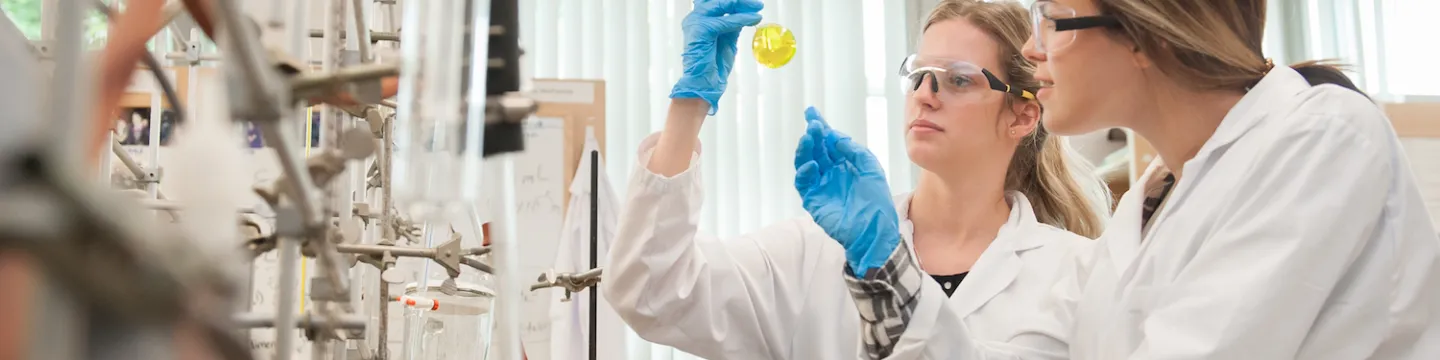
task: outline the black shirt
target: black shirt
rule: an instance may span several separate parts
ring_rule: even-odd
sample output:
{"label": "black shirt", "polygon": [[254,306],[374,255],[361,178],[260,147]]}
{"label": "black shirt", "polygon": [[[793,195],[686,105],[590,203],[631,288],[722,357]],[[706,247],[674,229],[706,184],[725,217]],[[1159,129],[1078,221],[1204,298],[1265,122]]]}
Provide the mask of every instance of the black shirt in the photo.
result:
{"label": "black shirt", "polygon": [[941,286],[948,297],[953,296],[953,294],[958,287],[963,281],[968,274],[968,272],[951,275],[931,275]]}

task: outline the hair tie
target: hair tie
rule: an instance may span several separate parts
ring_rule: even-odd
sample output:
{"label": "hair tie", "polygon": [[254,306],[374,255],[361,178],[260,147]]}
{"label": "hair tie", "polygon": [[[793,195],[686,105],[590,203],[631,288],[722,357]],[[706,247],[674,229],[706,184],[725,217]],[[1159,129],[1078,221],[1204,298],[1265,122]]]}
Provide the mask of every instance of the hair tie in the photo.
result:
{"label": "hair tie", "polygon": [[1266,58],[1265,61],[1265,70],[1261,73],[1264,74],[1268,74],[1268,72],[1274,68],[1274,63],[1272,58]]}

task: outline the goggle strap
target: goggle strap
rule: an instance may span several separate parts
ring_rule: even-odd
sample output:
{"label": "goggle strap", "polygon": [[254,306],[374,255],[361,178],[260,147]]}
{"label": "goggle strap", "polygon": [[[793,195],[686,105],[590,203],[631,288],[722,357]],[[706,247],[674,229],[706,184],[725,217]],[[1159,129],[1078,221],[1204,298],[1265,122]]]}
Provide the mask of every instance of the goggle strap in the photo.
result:
{"label": "goggle strap", "polygon": [[982,69],[982,73],[986,78],[989,83],[990,87],[994,90],[1000,91],[1018,96],[1027,99],[1035,99],[1034,95],[1028,91],[1022,89],[1014,88],[1010,85],[1002,81],[995,76],[988,70]]}
{"label": "goggle strap", "polygon": [[1052,19],[1055,25],[1055,31],[1068,31],[1099,27],[1117,27],[1121,25],[1120,21],[1116,18],[1110,15],[1099,15],[1097,16],[1092,16],[1057,19]]}

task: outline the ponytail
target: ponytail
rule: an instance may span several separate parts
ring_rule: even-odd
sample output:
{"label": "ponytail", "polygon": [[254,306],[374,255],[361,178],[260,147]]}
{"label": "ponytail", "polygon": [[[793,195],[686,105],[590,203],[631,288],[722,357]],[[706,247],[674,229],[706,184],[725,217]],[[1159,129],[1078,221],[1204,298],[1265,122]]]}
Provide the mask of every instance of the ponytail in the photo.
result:
{"label": "ponytail", "polygon": [[1097,238],[1103,232],[1105,215],[1109,213],[1111,197],[1101,180],[1093,175],[1086,161],[1073,159],[1073,155],[1061,138],[1052,138],[1042,126],[1018,148],[1006,178],[1006,190],[1019,191],[1028,198],[1039,222],[1062,228],[1073,233],[1090,238]]}
{"label": "ponytail", "polygon": [[[1058,138],[1051,138],[1042,125],[1035,132],[1026,137],[1016,149],[1006,174],[1005,185],[1006,191],[1018,191],[1027,197],[1039,222],[1058,227],[1089,238],[1097,238],[1103,230],[1103,222],[1110,210],[1108,189],[1084,167],[1085,161],[1070,161],[1064,143]],[[928,30],[933,24],[952,19],[965,19],[997,40],[1000,46],[999,61],[1003,66],[1006,79],[1012,86],[1034,92],[1040,88],[1040,83],[1034,77],[1035,65],[1026,60],[1022,54],[1023,46],[1031,36],[1030,15],[1024,7],[1012,1],[945,0],[938,3],[930,13],[923,29]],[[1006,104],[1022,100],[1007,95]]]}
{"label": "ponytail", "polygon": [[1310,85],[1315,86],[1326,84],[1333,84],[1362,94],[1368,96],[1356,86],[1350,78],[1343,73],[1343,65],[1327,60],[1312,60],[1291,65],[1291,68],[1300,74]]}

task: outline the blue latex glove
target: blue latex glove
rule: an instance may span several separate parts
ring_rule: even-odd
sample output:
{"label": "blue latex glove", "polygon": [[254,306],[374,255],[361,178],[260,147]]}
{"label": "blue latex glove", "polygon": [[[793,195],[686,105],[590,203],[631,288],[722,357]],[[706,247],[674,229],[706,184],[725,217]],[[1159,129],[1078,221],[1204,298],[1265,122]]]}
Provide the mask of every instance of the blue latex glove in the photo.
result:
{"label": "blue latex glove", "polygon": [[847,135],[831,129],[815,108],[811,107],[806,110],[807,130],[800,140],[795,157],[796,175],[795,186],[802,198],[804,207],[829,236],[843,244],[852,275],[863,277],[871,270],[881,267],[895,250],[901,240],[898,217],[883,170],[874,155]]}
{"label": "blue latex glove", "polygon": [[760,0],[695,0],[695,8],[682,22],[686,49],[682,55],[684,68],[682,76],[672,89],[671,98],[702,98],[710,104],[709,114],[714,115],[718,109],[718,102],[725,89],[738,50],[737,44],[741,28],[758,24],[762,18],[758,12],[764,7]]}

